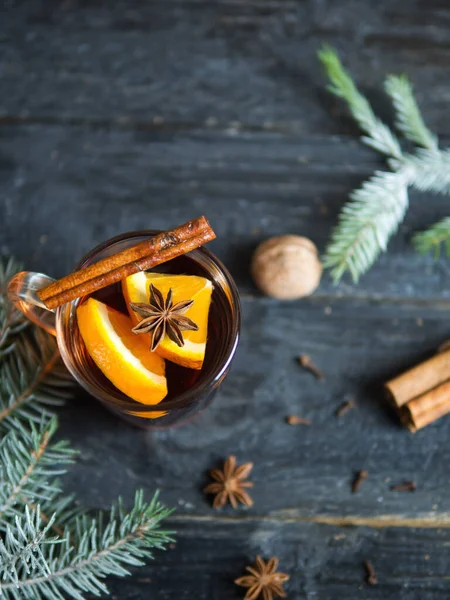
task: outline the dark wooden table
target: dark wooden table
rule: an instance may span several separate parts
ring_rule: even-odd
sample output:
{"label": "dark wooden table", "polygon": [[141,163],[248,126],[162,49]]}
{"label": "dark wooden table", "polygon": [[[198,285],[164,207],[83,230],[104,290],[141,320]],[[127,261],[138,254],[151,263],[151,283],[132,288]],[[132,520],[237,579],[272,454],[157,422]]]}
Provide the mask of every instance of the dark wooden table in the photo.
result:
{"label": "dark wooden table", "polygon": [[[315,55],[322,41],[335,45],[361,85],[386,119],[391,117],[380,89],[386,72],[409,72],[428,122],[446,144],[450,139],[447,119],[450,101],[450,5],[443,0],[340,0],[156,0],[148,1],[6,0],[2,3],[0,29],[0,251],[15,254],[28,268],[60,276],[94,245],[121,232],[146,227],[167,228],[204,213],[211,219],[219,238],[210,246],[228,265],[241,289],[243,308],[242,340],[231,373],[211,408],[191,425],[155,433],[135,432],[82,393],[61,412],[61,434],[82,452],[66,483],[88,507],[106,507],[119,493],[129,500],[135,488],[162,489],[162,499],[177,510],[169,525],[177,530],[177,545],[125,580],[109,580],[114,599],[239,599],[244,593],[232,583],[256,554],[279,556],[282,570],[290,573],[289,598],[318,599],[448,600],[450,593],[450,417],[414,435],[402,429],[384,404],[381,386],[386,379],[427,356],[449,335],[449,261],[417,257],[410,245],[410,234],[450,212],[446,198],[413,193],[407,220],[383,257],[357,287],[346,281],[334,288],[326,274],[315,296],[299,302],[281,303],[259,296],[249,279],[248,262],[256,243],[270,235],[291,232],[310,236],[322,250],[347,194],[383,162],[375,153],[360,145],[356,130],[343,107],[324,92],[324,80]],[[254,463],[254,509],[214,512],[201,490],[207,480],[206,471],[230,454]],[[307,352],[327,375],[321,383],[297,367],[294,356]],[[374,588],[364,583],[363,559],[372,560],[380,583]],[[350,486],[355,470],[367,469],[370,476],[357,495],[351,495]],[[417,481],[415,494],[391,492],[390,485],[408,479]],[[348,397],[355,397],[358,407],[338,420],[334,410]],[[284,420],[289,413],[312,419],[311,427],[289,427]]]}

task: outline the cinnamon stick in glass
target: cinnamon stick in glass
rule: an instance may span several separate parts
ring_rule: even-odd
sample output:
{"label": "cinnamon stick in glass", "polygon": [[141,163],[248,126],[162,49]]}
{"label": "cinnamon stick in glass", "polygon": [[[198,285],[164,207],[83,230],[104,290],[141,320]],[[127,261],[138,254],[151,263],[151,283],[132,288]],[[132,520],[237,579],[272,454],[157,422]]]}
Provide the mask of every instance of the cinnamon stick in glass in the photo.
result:
{"label": "cinnamon stick in glass", "polygon": [[437,386],[450,379],[450,349],[438,354],[386,383],[385,387],[392,401],[398,409],[413,399],[424,394]]}
{"label": "cinnamon stick in glass", "polygon": [[52,310],[79,297],[90,294],[102,288],[117,282],[137,272],[149,269],[191,251],[212,240],[216,237],[214,232],[206,218],[202,216],[172,230],[163,232],[107,258],[67,276],[38,291],[38,296],[48,309]]}

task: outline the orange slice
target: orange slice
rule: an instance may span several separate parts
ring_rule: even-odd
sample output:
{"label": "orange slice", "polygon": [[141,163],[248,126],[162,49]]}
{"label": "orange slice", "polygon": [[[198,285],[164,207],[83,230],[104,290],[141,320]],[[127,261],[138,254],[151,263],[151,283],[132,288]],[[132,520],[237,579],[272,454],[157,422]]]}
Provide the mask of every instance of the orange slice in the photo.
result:
{"label": "orange slice", "polygon": [[133,325],[129,317],[90,297],[88,301],[77,307],[77,319],[80,332],[88,352],[96,364],[106,377],[122,392],[139,403],[150,405],[158,404],[167,394],[167,384],[164,360],[158,354],[150,352],[147,342],[143,337],[133,334],[131,330]]}
{"label": "orange slice", "polygon": [[[172,287],[174,304],[184,300],[194,299],[193,305],[183,314],[198,325],[198,331],[183,331],[184,346],[180,347],[166,335],[157,348],[156,353],[165,358],[182,366],[193,369],[201,369],[203,364],[206,346],[208,325],[208,316],[213,286],[211,281],[205,278],[197,276],[164,274],[139,272],[126,278],[122,283],[123,292],[132,321],[135,325],[142,319],[129,306],[129,302],[138,303],[149,303],[150,286],[151,282],[162,294],[165,298]],[[146,346],[150,347],[150,334],[144,334],[139,336],[145,340]]]}

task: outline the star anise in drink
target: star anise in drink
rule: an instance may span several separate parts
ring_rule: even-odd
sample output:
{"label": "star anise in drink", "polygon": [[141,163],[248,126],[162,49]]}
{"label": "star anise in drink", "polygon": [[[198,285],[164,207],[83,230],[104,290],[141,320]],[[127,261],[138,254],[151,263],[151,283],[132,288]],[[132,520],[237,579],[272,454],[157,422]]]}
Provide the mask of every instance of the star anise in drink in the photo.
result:
{"label": "star anise in drink", "polygon": [[152,338],[150,350],[154,352],[167,333],[168,338],[182,348],[184,341],[182,331],[187,330],[197,331],[199,326],[183,314],[192,306],[194,301],[190,299],[173,304],[173,298],[172,287],[169,291],[165,300],[161,292],[152,284],[150,286],[150,297],[149,304],[143,303],[130,303],[131,309],[143,318],[132,330],[135,334],[151,333]]}

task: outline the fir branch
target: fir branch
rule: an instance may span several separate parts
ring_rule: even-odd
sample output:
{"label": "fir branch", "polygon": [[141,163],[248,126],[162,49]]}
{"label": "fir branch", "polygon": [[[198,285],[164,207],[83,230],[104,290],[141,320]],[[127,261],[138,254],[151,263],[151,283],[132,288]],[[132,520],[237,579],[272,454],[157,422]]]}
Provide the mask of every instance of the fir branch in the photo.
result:
{"label": "fir branch", "polygon": [[355,283],[361,274],[369,269],[376,259],[381,251],[385,251],[391,235],[396,231],[404,216],[408,206],[408,196],[407,191],[408,175],[407,171],[400,171],[396,173],[384,172],[378,172],[359,189],[352,193],[349,201],[344,207],[325,253],[324,266],[330,269],[334,281],[338,282],[347,269],[351,274]]}
{"label": "fir branch", "polygon": [[438,151],[438,144],[437,137],[426,127],[414,97],[412,86],[407,76],[403,75],[398,76],[389,75],[385,83],[385,89],[389,96],[392,98],[396,112],[396,126],[403,134],[405,138],[418,145],[435,152]]}
{"label": "fir branch", "polygon": [[0,358],[12,350],[12,339],[25,328],[30,324],[19,311],[17,311],[9,301],[6,288],[8,283],[12,276],[21,270],[22,266],[11,258],[8,260],[0,258]]}
{"label": "fir branch", "polygon": [[333,48],[324,45],[318,53],[319,58],[325,68],[326,73],[331,83],[328,87],[330,92],[346,101],[353,116],[366,135],[361,138],[363,142],[378,151],[388,156],[398,159],[402,159],[402,151],[398,140],[391,130],[379,119],[375,115],[367,99],[359,92],[352,79],[341,63],[338,55]]}
{"label": "fir branch", "polygon": [[[405,155],[404,164],[408,165],[411,171],[411,176],[410,183],[417,189],[421,191],[430,191],[447,195],[450,194],[450,150],[435,151],[431,151],[427,149],[419,149],[415,155]],[[394,167],[399,164],[395,161],[392,161]]]}
{"label": "fir branch", "polygon": [[[69,448],[67,442],[63,441],[50,444],[58,423],[54,418],[47,422],[43,420],[38,427],[32,422],[26,427],[19,422],[15,429],[8,432],[0,443],[0,479],[2,483],[0,490],[0,530],[5,530],[8,524],[15,517],[23,513],[23,505],[27,506],[33,511],[37,511],[36,503],[46,506],[53,512],[58,512],[59,522],[64,522],[72,515],[64,516],[67,510],[66,501],[62,505],[59,500],[62,490],[55,478],[66,471],[60,466],[72,463],[76,452]],[[40,517],[49,523],[50,519],[43,510]],[[56,532],[62,534],[62,529],[52,524]]]}
{"label": "fir branch", "polygon": [[62,405],[64,399],[71,397],[73,388],[73,383],[60,358],[55,339],[36,327],[31,327],[21,333],[14,342],[14,351],[9,353],[0,360],[0,429],[15,425],[17,419],[28,420],[39,422],[43,415],[51,415],[53,407]]}
{"label": "fir branch", "polygon": [[[16,268],[12,262],[6,266],[0,263],[0,330],[1,334],[0,361],[0,429],[6,432],[0,443],[0,596],[5,600],[65,600],[69,598],[83,600],[86,593],[97,595],[108,592],[103,580],[109,574],[123,576],[128,574],[127,566],[141,565],[143,558],[152,558],[152,548],[163,549],[170,538],[169,533],[160,529],[160,522],[172,512],[159,503],[156,495],[150,503],[144,502],[142,491],[136,493],[134,508],[127,514],[120,501],[112,508],[109,518],[102,512],[95,519],[74,507],[73,497],[64,495],[56,476],[64,472],[64,465],[71,462],[74,453],[65,442],[54,442],[52,438],[56,428],[56,420],[47,418],[52,408],[71,395],[72,382],[59,358],[54,338],[32,325],[26,328],[23,319],[9,304],[6,294],[6,284]],[[57,534],[51,538],[51,531]]]}
{"label": "fir branch", "polygon": [[7,295],[7,286],[11,277],[22,268],[12,259],[5,261],[0,259],[0,430],[14,426],[18,419],[39,423],[43,414],[52,415],[51,408],[61,405],[64,400],[72,395],[73,382],[61,361],[55,339],[37,327],[31,325],[11,304]]}
{"label": "fir branch", "polygon": [[25,507],[24,518],[14,517],[14,530],[8,526],[4,540],[0,539],[0,596],[3,586],[1,582],[8,582],[17,588],[24,577],[36,572],[45,577],[52,574],[43,552],[45,545],[63,542],[56,538],[49,538],[47,534],[53,523],[51,519],[42,530],[38,511],[34,512]]}
{"label": "fir branch", "polygon": [[417,251],[422,254],[434,253],[433,254],[436,260],[439,257],[442,245],[444,245],[447,257],[450,257],[450,217],[447,217],[436,223],[425,231],[416,234],[413,238],[413,243]]}
{"label": "fir branch", "polygon": [[[407,188],[411,186],[419,190],[450,194],[450,150],[438,150],[437,138],[426,127],[414,97],[411,84],[405,76],[389,76],[385,83],[385,90],[392,97],[397,117],[396,125],[406,138],[421,147],[413,154],[403,154],[397,139],[384,124],[377,119],[366,99],[360,94],[347,71],[342,67],[337,54],[333,49],[326,47],[319,52],[319,57],[324,65],[331,84],[331,92],[347,101],[352,114],[367,136],[362,140],[388,156],[388,164],[393,173],[378,173],[350,196],[350,201],[343,209],[324,256],[324,265],[331,269],[333,278],[336,284],[347,270],[355,281],[370,268],[380,252],[385,250],[390,237],[397,229],[404,216],[408,206]],[[443,230],[445,224],[416,236],[414,245],[423,251],[427,248],[437,250],[441,241],[446,242],[446,234]]]}
{"label": "fir branch", "polygon": [[[22,504],[32,511],[38,513],[43,523],[47,524],[51,522],[51,528],[59,537],[63,538],[66,534],[66,527],[69,527],[69,539],[70,537],[70,528],[75,518],[84,513],[82,509],[75,505],[75,499],[73,495],[64,496],[62,488],[61,493],[53,498],[46,500],[40,504],[36,505],[25,497],[21,497]],[[59,486],[59,480],[55,480],[54,484]]]}
{"label": "fir branch", "polygon": [[[44,535],[39,546],[43,559],[37,563],[34,569],[20,572],[17,580],[0,585],[0,592],[6,600],[24,598],[36,600],[62,600],[69,597],[78,600],[83,600],[86,593],[97,595],[108,592],[103,580],[107,575],[124,576],[129,574],[128,567],[143,565],[142,558],[152,558],[152,548],[164,549],[167,543],[172,539],[169,532],[160,529],[160,522],[172,512],[160,503],[156,494],[149,504],[145,502],[142,491],[137,491],[133,508],[127,514],[120,499],[111,509],[110,516],[107,523],[103,526],[101,518],[90,520],[86,515],[78,517],[71,533],[75,540],[74,545],[66,539],[58,546],[48,545]],[[45,561],[48,570],[44,573],[41,568]]]}

